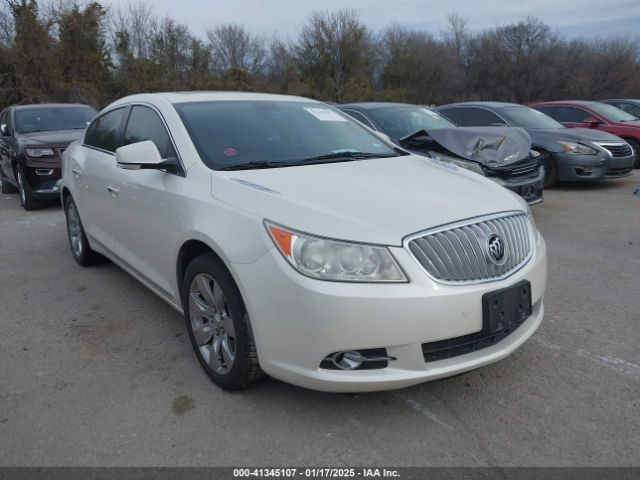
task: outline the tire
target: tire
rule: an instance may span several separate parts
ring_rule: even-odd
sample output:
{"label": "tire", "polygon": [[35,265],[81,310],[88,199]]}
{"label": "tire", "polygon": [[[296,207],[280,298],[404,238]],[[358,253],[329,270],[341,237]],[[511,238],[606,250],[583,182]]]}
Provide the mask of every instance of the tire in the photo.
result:
{"label": "tire", "polygon": [[21,204],[25,210],[29,211],[37,209],[43,207],[43,202],[34,198],[31,188],[28,183],[25,176],[21,166],[18,166],[16,172],[16,176],[18,183],[18,189],[20,196]]}
{"label": "tire", "polygon": [[182,295],[185,320],[190,339],[198,360],[206,373],[215,384],[226,390],[239,390],[248,387],[263,375],[259,365],[255,342],[248,314],[238,288],[227,269],[214,254],[204,254],[194,259],[187,267],[182,287]]}
{"label": "tire", "polygon": [[557,164],[554,158],[549,153],[545,151],[539,152],[546,156],[546,161],[544,161],[545,175],[543,187],[545,188],[549,188],[555,185],[558,181],[558,169]]}
{"label": "tire", "polygon": [[634,168],[636,169],[640,168],[640,145],[636,141],[628,139],[625,139],[626,141],[631,147],[636,157],[635,160],[634,164]]}
{"label": "tire", "polygon": [[102,256],[92,250],[89,244],[85,233],[74,201],[70,195],[65,200],[64,208],[66,220],[67,231],[70,249],[75,260],[80,266],[90,266],[103,260]]}
{"label": "tire", "polygon": [[17,190],[14,186],[7,182],[7,178],[0,174],[0,193],[5,194],[15,193],[18,191]]}

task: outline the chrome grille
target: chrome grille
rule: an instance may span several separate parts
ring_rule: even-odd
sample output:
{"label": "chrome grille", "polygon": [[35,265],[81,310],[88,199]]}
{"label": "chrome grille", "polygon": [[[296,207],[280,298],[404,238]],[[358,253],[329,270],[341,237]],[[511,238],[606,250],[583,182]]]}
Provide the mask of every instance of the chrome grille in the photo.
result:
{"label": "chrome grille", "polygon": [[[427,273],[437,280],[447,283],[477,283],[501,279],[513,273],[528,261],[532,254],[532,228],[528,216],[521,212],[489,216],[447,226],[424,232],[409,238],[406,244],[413,255]],[[506,259],[499,263],[491,259],[488,246],[490,239],[496,235],[504,241]]]}
{"label": "chrome grille", "polygon": [[607,144],[609,143],[599,143],[600,146],[610,152],[613,157],[624,157],[631,156],[633,152],[629,144],[625,143]]}

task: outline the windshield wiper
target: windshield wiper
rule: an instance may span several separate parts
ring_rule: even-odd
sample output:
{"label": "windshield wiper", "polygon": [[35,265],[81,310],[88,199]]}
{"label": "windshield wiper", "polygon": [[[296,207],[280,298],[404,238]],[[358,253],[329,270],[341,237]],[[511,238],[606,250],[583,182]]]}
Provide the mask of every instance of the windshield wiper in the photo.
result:
{"label": "windshield wiper", "polygon": [[297,166],[303,164],[308,164],[330,162],[341,162],[364,159],[377,158],[386,158],[398,156],[397,154],[384,154],[369,152],[344,151],[342,152],[334,152],[327,154],[289,162],[283,161],[255,161],[239,164],[228,165],[217,169],[223,171],[259,169],[277,168],[293,166]]}
{"label": "windshield wiper", "polygon": [[328,162],[360,160],[360,159],[383,158],[389,158],[399,156],[395,153],[391,154],[384,154],[371,152],[349,151],[342,151],[340,152],[334,152],[304,159],[295,162],[295,164],[307,164]]}
{"label": "windshield wiper", "polygon": [[248,163],[234,164],[230,165],[219,168],[216,170],[227,171],[239,170],[262,169],[275,168],[291,166],[292,164],[289,162],[273,161],[253,161]]}

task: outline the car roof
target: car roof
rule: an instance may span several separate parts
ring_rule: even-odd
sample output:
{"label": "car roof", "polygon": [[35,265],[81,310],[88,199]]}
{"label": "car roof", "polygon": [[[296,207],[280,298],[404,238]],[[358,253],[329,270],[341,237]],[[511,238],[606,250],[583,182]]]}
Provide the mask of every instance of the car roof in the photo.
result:
{"label": "car roof", "polygon": [[601,103],[596,101],[572,100],[565,100],[563,101],[536,102],[532,103],[532,105],[576,105],[588,107],[599,103]]}
{"label": "car roof", "polygon": [[479,101],[481,102],[461,102],[449,104],[442,105],[436,108],[455,107],[478,107],[493,108],[498,109],[507,107],[522,106],[521,104],[506,102]]}
{"label": "car roof", "polygon": [[116,101],[113,105],[138,101],[145,102],[150,102],[156,99],[162,99],[173,104],[196,102],[227,101],[301,101],[322,104],[322,102],[302,97],[286,95],[245,92],[209,91],[184,91],[182,92],[165,92],[136,94],[125,97]]}
{"label": "car roof", "polygon": [[17,110],[24,110],[41,108],[64,107],[84,107],[95,108],[89,105],[77,103],[43,103],[41,104],[15,105],[11,107]]}
{"label": "car roof", "polygon": [[418,105],[405,103],[395,102],[353,102],[355,103],[343,104],[337,105],[337,108],[352,108],[364,110],[374,110],[383,108],[404,107],[408,107],[431,108],[429,107],[422,107]]}

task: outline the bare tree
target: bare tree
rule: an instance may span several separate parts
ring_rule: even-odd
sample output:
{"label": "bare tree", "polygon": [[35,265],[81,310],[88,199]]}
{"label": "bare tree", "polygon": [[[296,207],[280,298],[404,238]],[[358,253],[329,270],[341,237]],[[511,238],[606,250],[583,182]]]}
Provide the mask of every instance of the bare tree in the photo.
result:
{"label": "bare tree", "polygon": [[115,52],[126,52],[136,58],[148,58],[150,54],[152,37],[157,33],[159,27],[157,18],[153,13],[152,7],[140,0],[134,3],[130,3],[113,10],[111,14],[111,34]]}
{"label": "bare tree", "polygon": [[265,61],[265,67],[264,69],[265,79],[271,86],[274,90],[287,93],[301,94],[304,90],[300,82],[298,73],[296,67],[296,61],[294,47],[289,43],[282,40],[276,36],[271,39],[268,45]]}
{"label": "bare tree", "polygon": [[470,99],[471,91],[471,62],[469,50],[470,39],[470,35],[468,31],[468,18],[459,13],[455,13],[448,16],[449,31],[444,34],[445,44],[450,50],[450,53],[453,57],[452,68],[449,74],[452,88],[459,88],[459,92],[453,92],[455,96],[462,96],[466,100]]}
{"label": "bare tree", "polygon": [[220,74],[224,74],[233,71],[243,71],[253,75],[258,75],[262,73],[265,61],[266,53],[263,40],[248,33],[242,26],[234,24],[223,24],[207,31],[207,37],[211,53],[214,70]]}
{"label": "bare tree", "polygon": [[13,43],[15,35],[15,28],[12,14],[8,8],[8,4],[3,1],[0,5],[0,46],[10,47]]}
{"label": "bare tree", "polygon": [[378,44],[378,50],[381,55],[380,61],[381,65],[379,84],[382,89],[387,90],[390,96],[398,100],[410,101],[414,103],[427,104],[433,103],[442,97],[448,81],[446,74],[447,53],[443,45],[427,32],[409,30],[402,26],[395,25],[384,32]]}
{"label": "bare tree", "polygon": [[305,26],[301,30],[295,50],[298,65],[303,81],[310,85],[312,94],[340,102],[352,96],[367,94],[371,84],[371,76],[374,58],[373,45],[370,31],[360,20],[358,14],[353,10],[348,9],[335,12],[314,12]]}

